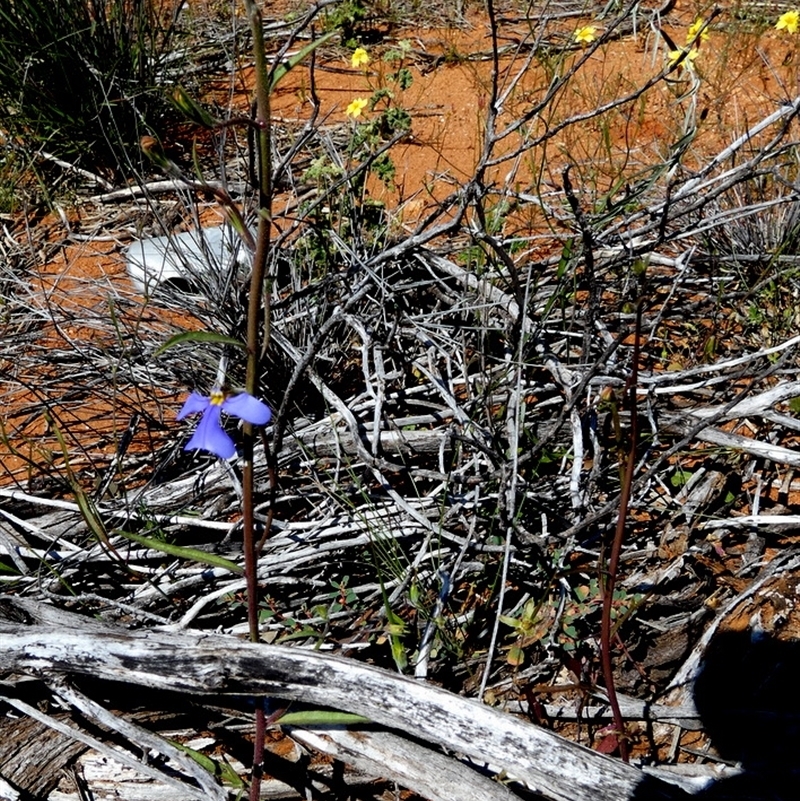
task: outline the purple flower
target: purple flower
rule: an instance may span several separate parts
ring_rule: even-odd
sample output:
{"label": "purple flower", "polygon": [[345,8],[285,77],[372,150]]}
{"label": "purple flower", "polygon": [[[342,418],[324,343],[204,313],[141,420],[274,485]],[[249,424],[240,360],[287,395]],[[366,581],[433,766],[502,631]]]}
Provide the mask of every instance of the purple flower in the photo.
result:
{"label": "purple flower", "polygon": [[177,416],[177,420],[181,420],[188,415],[200,413],[202,416],[192,437],[185,446],[185,450],[202,449],[224,459],[232,457],[236,453],[234,443],[221,426],[221,412],[224,411],[254,425],[265,425],[271,418],[271,411],[267,405],[245,392],[233,395],[226,395],[220,388],[214,388],[208,398],[193,391],[185,402],[181,410]]}

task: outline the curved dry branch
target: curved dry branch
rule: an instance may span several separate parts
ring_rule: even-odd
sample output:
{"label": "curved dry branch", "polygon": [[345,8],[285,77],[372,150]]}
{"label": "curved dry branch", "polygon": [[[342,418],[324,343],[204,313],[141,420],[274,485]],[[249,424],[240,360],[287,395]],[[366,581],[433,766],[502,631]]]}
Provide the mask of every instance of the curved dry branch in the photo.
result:
{"label": "curved dry branch", "polygon": [[[555,801],[623,801],[634,796],[642,778],[641,771],[482,704],[383,670],[334,656],[294,648],[254,644],[219,635],[136,633],[98,624],[78,616],[24,600],[5,597],[0,608],[0,670],[41,674],[78,674],[176,692],[267,696],[316,704],[356,713],[390,729],[461,753]],[[648,788],[649,798],[658,798],[661,790]],[[18,622],[21,615],[28,617],[28,625]],[[661,797],[669,797],[667,784]]]}

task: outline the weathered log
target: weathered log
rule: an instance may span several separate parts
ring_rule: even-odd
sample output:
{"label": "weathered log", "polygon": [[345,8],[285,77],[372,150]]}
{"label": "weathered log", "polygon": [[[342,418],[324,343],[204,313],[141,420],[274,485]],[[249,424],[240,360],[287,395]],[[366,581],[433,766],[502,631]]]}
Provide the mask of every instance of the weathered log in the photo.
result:
{"label": "weathered log", "polygon": [[[461,753],[555,801],[624,801],[635,796],[643,774],[638,770],[495,709],[414,680],[336,656],[289,647],[254,644],[218,634],[185,634],[123,631],[19,598],[0,599],[0,670],[45,675],[49,673],[86,675],[182,693],[253,695],[303,701],[359,714],[385,727]],[[667,785],[649,783],[648,799],[672,797]],[[27,623],[18,621],[20,610],[29,616]]]}
{"label": "weathered log", "polygon": [[291,728],[291,736],[306,746],[363,770],[376,773],[399,784],[432,801],[514,801],[517,797],[509,788],[467,767],[453,758],[387,731],[355,731],[339,728],[312,730]]}

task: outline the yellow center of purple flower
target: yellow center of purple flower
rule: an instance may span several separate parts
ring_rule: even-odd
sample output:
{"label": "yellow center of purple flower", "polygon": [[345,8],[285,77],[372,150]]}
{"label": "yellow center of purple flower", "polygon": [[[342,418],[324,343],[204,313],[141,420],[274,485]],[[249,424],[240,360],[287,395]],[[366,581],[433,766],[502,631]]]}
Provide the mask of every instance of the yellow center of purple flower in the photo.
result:
{"label": "yellow center of purple flower", "polygon": [[225,399],[225,395],[221,389],[215,389],[210,392],[209,399],[211,406],[221,406]]}

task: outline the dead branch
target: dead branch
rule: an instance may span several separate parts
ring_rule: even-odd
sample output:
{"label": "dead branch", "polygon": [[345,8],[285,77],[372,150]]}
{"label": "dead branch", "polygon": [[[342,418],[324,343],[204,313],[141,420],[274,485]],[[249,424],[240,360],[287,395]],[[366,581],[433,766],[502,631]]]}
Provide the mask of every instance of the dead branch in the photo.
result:
{"label": "dead branch", "polygon": [[[0,670],[35,674],[84,675],[175,692],[266,696],[317,704],[359,714],[396,732],[407,734],[461,753],[555,801],[622,801],[633,796],[643,775],[638,770],[479,703],[400,676],[334,656],[299,649],[247,643],[224,636],[128,632],[89,621],[78,616],[18,598],[3,597],[3,620],[0,624]],[[29,617],[29,626],[7,620],[21,615]]]}
{"label": "dead branch", "polygon": [[434,801],[512,801],[516,796],[509,788],[473,770],[466,769],[463,763],[387,731],[355,731],[330,727],[318,730],[289,727],[292,738],[308,747],[369,772],[376,772]]}

